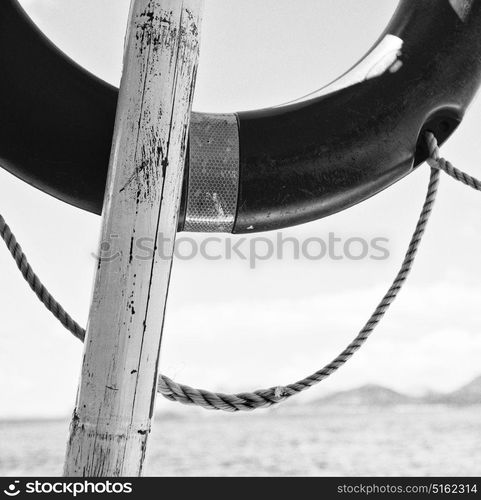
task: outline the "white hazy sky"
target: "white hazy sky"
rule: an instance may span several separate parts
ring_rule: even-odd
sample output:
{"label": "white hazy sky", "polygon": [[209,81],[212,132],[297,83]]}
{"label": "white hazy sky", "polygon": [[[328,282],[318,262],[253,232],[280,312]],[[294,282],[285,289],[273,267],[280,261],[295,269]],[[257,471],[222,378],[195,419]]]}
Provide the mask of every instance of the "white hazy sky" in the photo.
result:
{"label": "white hazy sky", "polygon": [[[342,262],[326,260],[319,262],[271,261],[252,271],[243,262],[177,262],[174,267],[161,360],[161,371],[177,380],[216,390],[249,390],[292,382],[312,372],[335,356],[364,324],[396,272],[421,207],[429,173],[424,166],[408,178],[373,199],[334,217],[283,232],[284,236],[325,237],[332,230],[340,236],[389,237],[391,257],[388,261]],[[479,249],[481,245],[480,196],[444,177],[436,209],[410,283],[365,348],[343,369],[305,398],[322,396],[326,392],[370,382],[381,383],[403,391],[449,390],[481,373],[481,298]],[[195,110],[230,111],[279,104],[315,90],[351,66],[373,43],[395,9],[396,0],[207,0],[200,71],[195,104]],[[0,248],[0,417],[64,415],[72,410],[81,363],[82,347],[44,309],[24,283],[6,250]],[[95,251],[101,219],[53,200],[0,170],[0,208],[44,282],[81,324],[86,324],[94,267],[91,253]],[[23,6],[53,41],[82,65],[113,84],[119,83],[123,39],[129,0],[21,0]],[[480,175],[481,142],[477,139],[481,123],[481,101],[476,101],[462,126],[443,151],[445,156],[472,173]],[[158,402],[164,408],[171,408],[171,403]]]}

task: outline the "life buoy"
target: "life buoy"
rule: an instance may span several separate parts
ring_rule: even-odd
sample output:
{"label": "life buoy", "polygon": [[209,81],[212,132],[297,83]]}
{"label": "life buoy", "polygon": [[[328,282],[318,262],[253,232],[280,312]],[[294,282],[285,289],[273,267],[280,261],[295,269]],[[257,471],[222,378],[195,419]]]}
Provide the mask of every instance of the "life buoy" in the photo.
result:
{"label": "life buoy", "polygon": [[[373,48],[355,67],[329,86],[302,99],[274,108],[223,115],[193,114],[179,229],[203,232],[216,231],[246,233],[287,227],[327,216],[363,201],[410,173],[428,155],[418,139],[425,130],[431,130],[441,144],[451,135],[461,121],[481,82],[481,2],[474,0],[402,0],[387,28]],[[118,91],[81,68],[62,53],[36,28],[16,0],[0,0],[0,162],[3,167],[32,185],[64,201],[91,212],[100,213],[105,186]]]}

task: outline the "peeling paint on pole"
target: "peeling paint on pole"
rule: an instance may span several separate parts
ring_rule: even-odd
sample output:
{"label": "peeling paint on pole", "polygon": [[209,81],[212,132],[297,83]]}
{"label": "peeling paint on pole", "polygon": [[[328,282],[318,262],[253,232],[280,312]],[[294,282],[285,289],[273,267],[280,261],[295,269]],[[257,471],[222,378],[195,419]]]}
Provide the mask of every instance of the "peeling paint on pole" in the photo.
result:
{"label": "peeling paint on pole", "polygon": [[[75,411],[73,417],[64,473],[68,476],[137,476],[141,474],[154,406],[162,329],[174,247],[192,102],[196,76],[203,0],[133,0],[126,39],[124,65],[103,214],[102,241],[110,241],[114,260],[99,261],[87,332],[81,378]],[[133,245],[137,237],[158,239],[160,235],[171,244],[162,257],[156,251],[150,261],[133,259]],[[164,258],[168,249],[170,258]]]}

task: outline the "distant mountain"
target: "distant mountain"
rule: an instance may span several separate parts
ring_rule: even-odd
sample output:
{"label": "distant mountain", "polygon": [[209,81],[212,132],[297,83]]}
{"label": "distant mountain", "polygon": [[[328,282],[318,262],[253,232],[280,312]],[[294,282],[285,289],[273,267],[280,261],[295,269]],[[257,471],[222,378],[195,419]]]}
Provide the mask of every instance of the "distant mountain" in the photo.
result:
{"label": "distant mountain", "polygon": [[459,389],[447,394],[442,394],[429,398],[431,404],[445,404],[463,406],[481,404],[481,376],[480,376]]}
{"label": "distant mountain", "polygon": [[409,396],[379,385],[366,385],[349,390],[338,392],[316,400],[307,405],[317,407],[343,406],[352,407],[383,407],[409,405],[449,405],[456,406],[481,405],[481,376],[452,392],[444,394],[440,393],[430,393],[420,397]]}
{"label": "distant mountain", "polygon": [[320,405],[325,406],[376,406],[381,407],[402,405],[413,404],[417,403],[417,399],[400,393],[385,387],[377,385],[365,385],[358,388],[335,393],[317,400],[311,404],[316,406]]}

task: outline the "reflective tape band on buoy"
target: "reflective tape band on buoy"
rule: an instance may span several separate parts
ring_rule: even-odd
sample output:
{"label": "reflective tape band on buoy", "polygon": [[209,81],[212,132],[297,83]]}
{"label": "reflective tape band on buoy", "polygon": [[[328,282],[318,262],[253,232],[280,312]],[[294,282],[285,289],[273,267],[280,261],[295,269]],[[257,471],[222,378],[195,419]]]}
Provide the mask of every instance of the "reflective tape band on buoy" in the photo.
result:
{"label": "reflective tape band on buoy", "polygon": [[[190,231],[247,233],[282,228],[318,219],[355,205],[381,191],[406,175],[428,155],[417,140],[425,130],[431,130],[442,144],[460,123],[481,82],[481,3],[474,0],[402,0],[387,28],[373,48],[357,65],[329,86],[288,104],[267,109],[223,115],[193,114],[179,228]],[[117,90],[84,70],[59,51],[33,24],[16,0],[0,0],[0,164],[21,179],[66,202],[95,213],[101,213],[116,108]]]}

